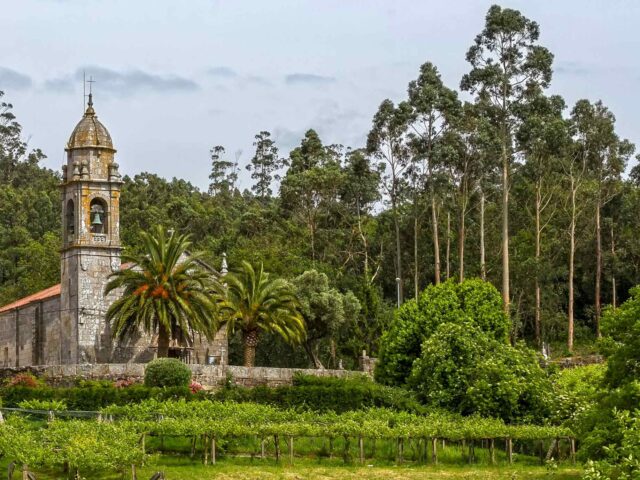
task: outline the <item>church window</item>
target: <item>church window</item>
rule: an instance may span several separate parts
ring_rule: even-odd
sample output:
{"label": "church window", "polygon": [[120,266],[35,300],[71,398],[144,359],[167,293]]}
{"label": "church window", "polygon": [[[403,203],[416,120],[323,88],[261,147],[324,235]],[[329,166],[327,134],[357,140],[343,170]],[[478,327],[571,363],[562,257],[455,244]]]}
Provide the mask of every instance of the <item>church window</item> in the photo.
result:
{"label": "church window", "polygon": [[67,241],[71,241],[75,233],[75,214],[74,203],[71,199],[67,201],[66,210],[66,225]]}
{"label": "church window", "polygon": [[90,208],[90,218],[91,232],[95,234],[104,234],[108,233],[108,223],[107,225],[108,217],[107,212],[106,203],[101,199],[96,198],[91,201]]}

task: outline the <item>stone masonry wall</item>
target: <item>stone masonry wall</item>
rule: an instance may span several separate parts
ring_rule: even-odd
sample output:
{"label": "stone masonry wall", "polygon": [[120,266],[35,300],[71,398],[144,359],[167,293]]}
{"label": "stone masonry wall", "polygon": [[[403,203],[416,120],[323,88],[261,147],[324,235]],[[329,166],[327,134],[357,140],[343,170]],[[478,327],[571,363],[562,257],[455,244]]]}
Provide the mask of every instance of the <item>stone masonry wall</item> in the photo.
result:
{"label": "stone masonry wall", "polygon": [[[358,371],[318,369],[296,369],[261,367],[250,367],[215,365],[187,365],[192,371],[194,380],[209,388],[222,387],[228,380],[236,385],[248,387],[263,386],[273,387],[287,385],[291,385],[295,374],[299,373],[321,377],[333,377],[346,378],[365,375],[365,373]],[[143,382],[146,364],[136,363],[124,364],[96,364],[12,367],[0,368],[0,381],[5,378],[9,378],[18,373],[28,372],[40,377],[44,377],[49,384],[59,386],[72,385],[77,379],[92,380],[107,380],[132,379],[139,382]]]}

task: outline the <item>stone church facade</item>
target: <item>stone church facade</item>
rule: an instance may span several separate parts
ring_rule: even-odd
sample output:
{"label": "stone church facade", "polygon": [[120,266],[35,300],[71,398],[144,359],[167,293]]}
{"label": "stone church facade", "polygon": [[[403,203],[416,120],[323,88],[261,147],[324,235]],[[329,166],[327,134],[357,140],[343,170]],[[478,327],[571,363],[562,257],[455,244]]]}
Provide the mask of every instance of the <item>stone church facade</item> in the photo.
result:
{"label": "stone church facade", "polygon": [[[155,358],[157,342],[156,336],[141,333],[122,342],[113,339],[104,314],[120,292],[113,292],[107,297],[103,293],[110,274],[129,265],[122,265],[120,257],[119,204],[122,181],[115,158],[115,150],[109,133],[96,116],[91,95],[84,115],[72,133],[66,147],[67,161],[62,168],[62,222],[61,283],[0,308],[0,366],[62,365],[67,364],[145,362]],[[226,331],[222,328],[211,342],[196,334],[189,346],[171,344],[170,355],[181,358],[188,363],[201,363],[227,364],[228,350]],[[214,270],[203,264],[215,275]]]}

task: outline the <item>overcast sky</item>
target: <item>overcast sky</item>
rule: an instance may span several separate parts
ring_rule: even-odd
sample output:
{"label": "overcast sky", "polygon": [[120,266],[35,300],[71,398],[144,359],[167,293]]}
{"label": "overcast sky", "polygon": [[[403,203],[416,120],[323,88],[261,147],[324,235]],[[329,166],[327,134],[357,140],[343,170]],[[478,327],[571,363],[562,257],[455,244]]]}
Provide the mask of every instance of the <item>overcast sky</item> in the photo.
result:
{"label": "overcast sky", "polygon": [[[82,113],[82,71],[94,77],[94,104],[99,117],[112,134],[122,172],[132,174],[147,170],[169,178],[184,177],[203,189],[208,183],[210,146],[222,144],[232,158],[239,149],[243,166],[251,159],[253,136],[262,129],[272,132],[283,155],[296,145],[308,128],[316,128],[325,143],[340,143],[354,147],[363,145],[373,114],[383,99],[403,100],[408,82],[416,77],[420,64],[433,61],[449,86],[458,88],[461,75],[470,69],[464,54],[482,28],[491,1],[357,0],[190,0],[186,1],[144,0],[2,0],[2,45],[0,49],[0,84],[33,147],[39,147],[48,155],[47,166],[57,169],[62,165],[65,143]],[[616,115],[619,134],[640,144],[640,67],[639,2],[631,0],[531,0],[523,1],[507,0],[500,5],[516,8],[541,25],[541,41],[555,56],[552,92],[562,94],[570,105],[580,98],[602,99]],[[243,186],[249,186],[247,175],[243,174]]]}

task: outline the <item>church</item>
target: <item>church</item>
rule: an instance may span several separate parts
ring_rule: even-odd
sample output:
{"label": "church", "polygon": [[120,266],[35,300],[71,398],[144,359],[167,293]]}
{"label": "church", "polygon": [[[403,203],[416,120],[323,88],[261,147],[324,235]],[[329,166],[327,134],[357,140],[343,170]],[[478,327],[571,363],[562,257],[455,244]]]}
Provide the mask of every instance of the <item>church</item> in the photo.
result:
{"label": "church", "polygon": [[[113,292],[107,296],[102,293],[111,273],[131,266],[121,263],[119,204],[122,181],[115,158],[115,150],[109,132],[99,120],[93,107],[92,95],[89,94],[87,107],[83,117],[73,131],[65,148],[67,161],[62,167],[61,195],[62,199],[62,216],[61,283],[4,306],[0,307],[0,366],[11,367],[97,363],[109,363],[146,362],[156,357],[157,336],[142,332],[121,342],[113,339],[105,315],[109,306],[118,296],[120,292]],[[221,329],[212,341],[195,334],[188,345],[170,345],[170,356],[180,358],[188,363],[213,364],[227,364],[228,348],[226,329]],[[214,276],[216,271],[203,264]]]}

